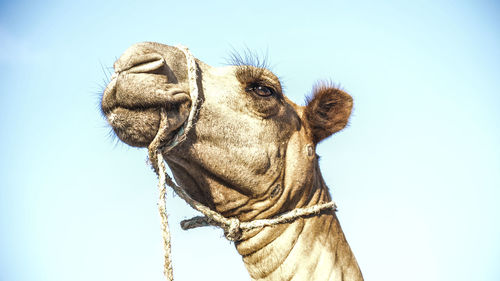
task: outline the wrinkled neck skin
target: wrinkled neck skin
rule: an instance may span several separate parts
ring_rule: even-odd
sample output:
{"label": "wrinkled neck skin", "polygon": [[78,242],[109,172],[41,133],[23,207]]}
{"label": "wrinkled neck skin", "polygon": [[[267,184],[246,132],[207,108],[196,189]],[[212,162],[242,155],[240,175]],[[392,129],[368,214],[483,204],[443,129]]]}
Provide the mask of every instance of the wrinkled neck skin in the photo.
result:
{"label": "wrinkled neck skin", "polygon": [[[241,240],[235,243],[236,248],[241,256],[250,275],[253,280],[345,280],[358,281],[363,279],[356,260],[345,238],[338,220],[333,210],[327,210],[318,215],[298,219],[291,223],[283,224],[246,231],[242,235]],[[298,167],[289,167],[291,163],[285,160],[284,169],[278,180],[284,188],[276,192],[282,193],[272,198],[273,191],[269,194],[255,198],[243,195],[220,185],[217,180],[206,180],[211,177],[206,175],[204,184],[209,184],[210,197],[223,199],[204,203],[217,210],[227,217],[234,216],[245,222],[253,219],[270,218],[295,208],[311,206],[317,204],[331,201],[330,195],[319,171],[317,159],[313,159],[313,168],[308,174],[304,174],[303,180],[292,180],[291,176],[286,173],[286,167],[293,168]],[[188,169],[182,169],[185,174],[179,175],[179,166],[173,161],[169,161],[176,177],[184,179],[189,175]],[[191,177],[191,182],[198,182],[204,177],[197,174],[198,178]],[[298,173],[305,172],[299,169]]]}
{"label": "wrinkled neck skin", "polygon": [[[331,210],[327,210],[316,216],[298,219],[292,223],[279,225],[265,228],[246,233],[244,239],[236,244],[236,248],[241,255],[252,280],[363,280],[358,264],[345,238],[335,213]],[[314,182],[314,186],[302,195],[305,199],[304,206],[310,206],[318,203],[331,201],[326,186],[320,176]]]}
{"label": "wrinkled neck skin", "polygon": [[[319,215],[298,219],[290,223],[246,231],[242,235],[241,240],[235,243],[236,249],[241,256],[252,280],[311,280],[315,281],[326,280],[344,280],[357,281],[364,280],[355,258],[346,240],[334,210],[325,210]],[[289,185],[277,200],[254,200],[247,198],[243,200],[237,200],[233,202],[255,202],[253,207],[259,209],[258,206],[267,205],[266,210],[255,215],[256,209],[251,213],[248,205],[232,208],[230,212],[222,212],[226,217],[230,213],[244,221],[250,220],[248,214],[257,219],[272,217],[293,209],[331,201],[327,187],[323,181],[315,160],[315,167],[309,181],[300,187]],[[294,204],[288,204],[287,198],[295,197]],[[300,196],[293,191],[301,189]],[[214,209],[228,209],[219,207]]]}

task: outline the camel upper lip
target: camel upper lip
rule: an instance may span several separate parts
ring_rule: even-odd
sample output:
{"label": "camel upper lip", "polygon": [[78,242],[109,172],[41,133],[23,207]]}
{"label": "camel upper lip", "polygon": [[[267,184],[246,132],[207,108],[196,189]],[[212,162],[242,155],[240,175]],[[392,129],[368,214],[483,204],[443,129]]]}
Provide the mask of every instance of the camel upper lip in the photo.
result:
{"label": "camel upper lip", "polygon": [[[134,71],[119,72],[115,73],[103,93],[101,103],[101,110],[105,116],[118,107],[135,110],[164,107],[168,110],[172,105],[181,103],[190,99],[189,91],[184,84],[178,84],[168,83],[168,76],[157,74],[152,74],[148,72],[135,71],[139,69],[133,68]],[[153,70],[158,66],[155,62],[139,65],[139,68]],[[134,83],[140,85],[135,87],[131,87]]]}

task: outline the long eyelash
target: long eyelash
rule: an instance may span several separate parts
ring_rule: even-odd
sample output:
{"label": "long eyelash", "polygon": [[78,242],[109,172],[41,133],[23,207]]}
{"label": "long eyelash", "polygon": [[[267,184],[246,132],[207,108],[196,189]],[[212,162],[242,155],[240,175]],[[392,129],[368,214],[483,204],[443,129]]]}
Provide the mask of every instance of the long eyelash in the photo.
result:
{"label": "long eyelash", "polygon": [[262,76],[264,72],[264,69],[269,69],[268,58],[268,54],[267,52],[261,56],[248,48],[244,48],[242,52],[238,52],[233,48],[228,59],[226,61],[228,65],[236,66],[236,75],[238,79],[243,83],[247,84],[258,83],[262,80]]}
{"label": "long eyelash", "polygon": [[260,55],[253,51],[248,48],[243,49],[243,52],[238,52],[233,47],[226,62],[228,65],[239,66],[252,66],[258,68],[265,68],[269,69],[268,58],[268,52],[264,53]]}

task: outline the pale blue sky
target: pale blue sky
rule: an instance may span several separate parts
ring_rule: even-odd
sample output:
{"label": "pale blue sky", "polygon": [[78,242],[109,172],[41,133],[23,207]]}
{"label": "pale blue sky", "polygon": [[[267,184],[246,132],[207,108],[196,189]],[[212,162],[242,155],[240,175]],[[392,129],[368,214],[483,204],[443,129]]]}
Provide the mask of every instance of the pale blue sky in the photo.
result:
{"label": "pale blue sky", "polygon": [[[156,208],[156,177],[145,162],[147,152],[115,143],[97,107],[105,76],[103,72],[131,44],[142,41],[155,41],[173,45],[181,43],[189,47],[194,55],[212,66],[223,65],[231,49],[249,48],[259,53],[267,52],[274,72],[282,78],[288,97],[301,104],[317,79],[329,79],[338,83],[354,97],[355,109],[348,128],[319,145],[322,171],[340,210],[338,216],[366,280],[500,280],[500,19],[500,3],[493,1],[313,1],[253,1],[246,3],[234,1],[21,1],[0,2],[0,168],[0,281],[163,280],[160,226]],[[168,206],[173,234],[174,273],[177,280],[249,280],[240,258],[218,229],[179,230],[178,221],[194,214],[183,202],[169,194]]]}

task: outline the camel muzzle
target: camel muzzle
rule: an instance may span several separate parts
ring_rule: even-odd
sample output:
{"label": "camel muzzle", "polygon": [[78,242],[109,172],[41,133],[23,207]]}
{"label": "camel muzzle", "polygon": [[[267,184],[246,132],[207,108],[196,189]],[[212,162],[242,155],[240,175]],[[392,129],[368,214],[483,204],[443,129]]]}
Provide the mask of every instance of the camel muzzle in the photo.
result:
{"label": "camel muzzle", "polygon": [[[171,49],[157,50],[156,45],[143,43],[130,47],[114,64],[115,73],[111,76],[111,80],[104,92],[101,103],[102,111],[118,138],[129,145],[139,147],[147,147],[157,134],[160,124],[160,109],[166,110],[167,118],[167,129],[162,133],[167,134],[162,138],[167,138],[170,133],[180,128],[189,116],[191,105],[190,91],[186,75],[179,75],[166,62],[176,58]],[[173,61],[174,66],[183,68],[187,71],[186,66]]]}

